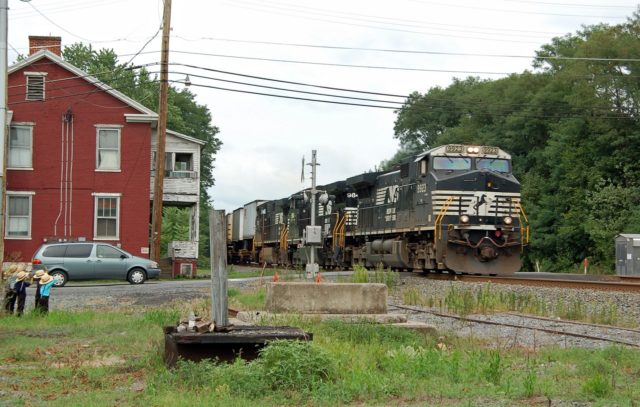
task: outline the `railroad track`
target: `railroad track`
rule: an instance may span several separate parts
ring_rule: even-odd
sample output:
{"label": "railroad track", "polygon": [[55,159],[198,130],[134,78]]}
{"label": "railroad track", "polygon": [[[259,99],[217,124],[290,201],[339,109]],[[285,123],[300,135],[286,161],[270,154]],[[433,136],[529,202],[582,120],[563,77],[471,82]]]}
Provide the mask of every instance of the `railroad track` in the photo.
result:
{"label": "railroad track", "polygon": [[458,275],[446,274],[427,274],[426,276],[431,279],[442,280],[452,280],[472,282],[488,282],[500,284],[504,284],[562,288],[589,289],[608,291],[616,291],[640,293],[640,279],[620,279],[594,280],[580,279],[550,278],[503,276]]}
{"label": "railroad track", "polygon": [[[512,313],[504,314],[509,316],[519,318],[521,322],[517,323],[500,321],[500,314],[478,317],[472,317],[455,315],[414,307],[390,304],[389,307],[410,311],[414,313],[420,313],[429,314],[440,318],[451,319],[477,324],[490,325],[542,332],[546,334],[577,338],[626,346],[640,348],[640,330],[634,329],[562,320]],[[590,330],[597,330],[600,335],[585,333]]]}

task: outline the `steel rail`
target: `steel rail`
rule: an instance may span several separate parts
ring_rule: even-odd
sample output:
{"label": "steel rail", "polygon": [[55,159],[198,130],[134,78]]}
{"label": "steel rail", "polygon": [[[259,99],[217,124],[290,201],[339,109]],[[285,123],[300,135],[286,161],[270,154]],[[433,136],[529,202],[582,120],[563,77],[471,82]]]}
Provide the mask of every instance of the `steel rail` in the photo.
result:
{"label": "steel rail", "polygon": [[504,314],[515,316],[552,322],[557,322],[561,323],[579,325],[597,327],[597,328],[612,329],[635,333],[640,334],[640,330],[636,329],[621,327],[610,325],[597,324],[585,322],[568,320],[564,319],[556,319],[547,317],[527,315],[525,314],[514,312],[504,312]]}
{"label": "steel rail", "polygon": [[[545,328],[536,327],[532,327],[521,325],[476,319],[449,314],[441,313],[434,311],[426,310],[410,307],[395,305],[391,305],[394,307],[422,313],[428,313],[436,316],[470,322],[491,325],[509,327],[532,330],[543,332],[556,335],[563,335],[592,340],[619,344],[633,347],[640,348],[640,344],[614,339],[606,338],[583,334],[562,331]],[[617,328],[609,328],[613,330]]]}
{"label": "steel rail", "polygon": [[589,289],[613,291],[635,292],[640,293],[640,284],[617,281],[572,280],[568,279],[540,278],[519,277],[507,276],[487,276],[467,275],[429,274],[428,277],[434,279],[452,280],[474,282],[487,282],[503,284],[558,287],[581,289]]}

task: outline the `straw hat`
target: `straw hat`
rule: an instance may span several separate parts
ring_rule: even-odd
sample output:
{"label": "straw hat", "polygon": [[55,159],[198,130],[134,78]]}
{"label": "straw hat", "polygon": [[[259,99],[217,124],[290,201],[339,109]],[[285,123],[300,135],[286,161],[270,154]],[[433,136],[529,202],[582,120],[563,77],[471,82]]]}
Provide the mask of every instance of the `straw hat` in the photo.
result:
{"label": "straw hat", "polygon": [[37,270],[34,275],[33,278],[35,279],[39,279],[45,274],[44,270]]}
{"label": "straw hat", "polygon": [[40,281],[41,284],[45,284],[50,282],[54,278],[51,275],[47,274],[43,274]]}
{"label": "straw hat", "polygon": [[23,271],[21,271],[17,274],[16,278],[16,282],[19,282],[24,280],[28,275],[29,274]]}

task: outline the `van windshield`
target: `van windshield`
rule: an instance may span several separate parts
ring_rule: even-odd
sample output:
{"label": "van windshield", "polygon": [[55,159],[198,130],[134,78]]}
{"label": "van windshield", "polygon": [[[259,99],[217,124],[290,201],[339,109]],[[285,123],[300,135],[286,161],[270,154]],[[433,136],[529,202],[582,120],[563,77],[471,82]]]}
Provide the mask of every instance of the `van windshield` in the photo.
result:
{"label": "van windshield", "polygon": [[471,158],[465,157],[456,157],[442,156],[438,156],[433,158],[433,168],[436,170],[471,170]]}

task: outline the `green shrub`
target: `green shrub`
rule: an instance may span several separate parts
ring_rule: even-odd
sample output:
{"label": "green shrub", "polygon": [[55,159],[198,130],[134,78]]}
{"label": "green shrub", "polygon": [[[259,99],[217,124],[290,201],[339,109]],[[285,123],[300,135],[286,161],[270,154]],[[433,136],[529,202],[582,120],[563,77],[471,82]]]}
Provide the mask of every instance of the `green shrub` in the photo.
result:
{"label": "green shrub", "polygon": [[595,374],[586,380],[582,386],[582,391],[587,395],[593,398],[602,398],[607,396],[612,392],[612,387],[606,377],[605,377],[599,373],[595,373]]}
{"label": "green shrub", "polygon": [[275,390],[312,390],[322,383],[335,380],[337,373],[337,363],[327,352],[309,342],[297,341],[274,341],[260,351],[259,364],[263,370],[265,377],[271,388]]}

